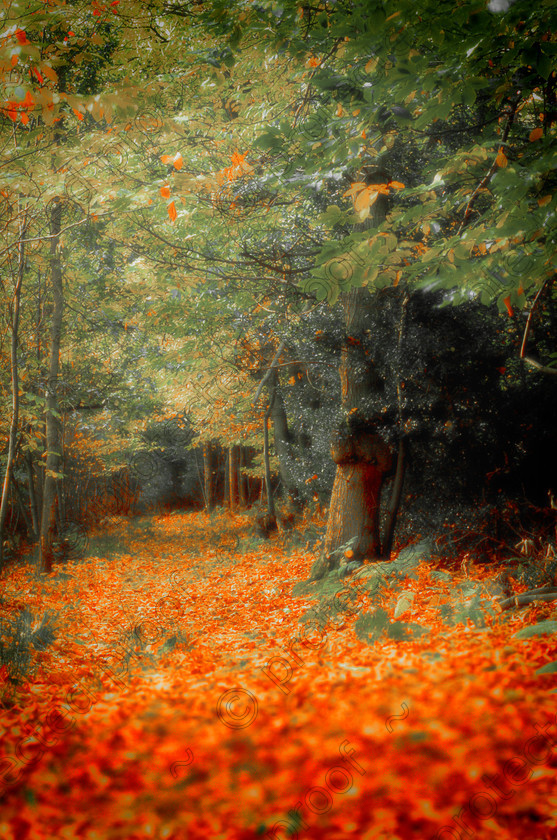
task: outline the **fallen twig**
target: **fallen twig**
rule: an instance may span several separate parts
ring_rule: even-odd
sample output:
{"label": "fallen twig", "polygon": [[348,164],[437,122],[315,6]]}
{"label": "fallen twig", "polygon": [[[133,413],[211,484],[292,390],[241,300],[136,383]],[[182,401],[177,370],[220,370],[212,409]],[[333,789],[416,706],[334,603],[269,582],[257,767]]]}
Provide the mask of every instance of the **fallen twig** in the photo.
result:
{"label": "fallen twig", "polygon": [[497,604],[500,610],[502,611],[516,607],[524,606],[537,601],[549,602],[557,600],[557,588],[547,586],[537,589],[528,591],[505,599]]}

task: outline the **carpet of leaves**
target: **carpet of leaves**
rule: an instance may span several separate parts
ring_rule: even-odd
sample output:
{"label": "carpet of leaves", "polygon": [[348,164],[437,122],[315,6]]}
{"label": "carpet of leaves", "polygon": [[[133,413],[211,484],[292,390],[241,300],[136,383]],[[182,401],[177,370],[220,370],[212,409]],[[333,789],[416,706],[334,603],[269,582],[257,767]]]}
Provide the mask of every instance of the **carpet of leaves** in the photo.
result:
{"label": "carpet of leaves", "polygon": [[[122,540],[120,552],[70,561],[42,581],[28,565],[15,566],[3,576],[0,615],[8,619],[26,607],[36,616],[56,612],[55,642],[33,653],[33,668],[0,709],[0,836],[5,840],[186,840],[250,840],[264,837],[387,840],[466,838],[547,840],[557,837],[557,721],[555,713],[556,674],[536,675],[536,670],[557,658],[554,634],[518,641],[513,635],[522,627],[556,615],[554,604],[535,604],[515,611],[504,621],[487,616],[488,628],[443,625],[434,606],[444,595],[429,576],[435,566],[424,563],[406,586],[416,591],[409,620],[432,627],[430,634],[403,643],[383,637],[370,646],[354,635],[355,613],[301,644],[300,619],[315,602],[292,594],[293,584],[308,577],[314,555],[305,546],[285,548],[282,536],[260,545],[247,542],[248,517],[190,512],[153,517],[143,529],[121,520],[104,529]],[[497,570],[484,568],[454,573],[485,579]],[[544,728],[549,740],[537,737],[536,726]]]}

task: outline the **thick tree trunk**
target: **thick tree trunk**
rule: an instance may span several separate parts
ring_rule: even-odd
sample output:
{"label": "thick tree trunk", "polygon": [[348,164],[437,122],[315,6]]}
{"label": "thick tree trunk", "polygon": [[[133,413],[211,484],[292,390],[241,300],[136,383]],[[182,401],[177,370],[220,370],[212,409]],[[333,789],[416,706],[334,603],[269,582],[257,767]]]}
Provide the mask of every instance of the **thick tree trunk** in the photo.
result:
{"label": "thick tree trunk", "polygon": [[[379,526],[381,489],[386,475],[392,467],[392,456],[390,448],[372,428],[371,421],[358,417],[355,412],[337,432],[332,447],[332,457],[337,466],[331,499],[323,554],[329,558],[325,571],[338,565],[341,559],[333,554],[351,540],[352,559],[377,558],[382,554]],[[349,378],[354,369],[348,364],[344,372]],[[341,361],[341,381],[345,378]],[[366,396],[366,390],[357,396]]]}
{"label": "thick tree trunk", "polygon": [[[381,544],[379,526],[381,489],[385,478],[392,466],[392,450],[376,431],[374,419],[368,406],[369,398],[382,384],[369,353],[366,332],[368,316],[373,307],[373,298],[366,287],[351,289],[342,295],[345,316],[346,334],[341,351],[340,373],[342,406],[344,419],[333,438],[332,457],[337,466],[331,499],[323,553],[312,568],[311,579],[318,579],[340,564],[342,549],[348,544],[353,553],[348,555],[355,560],[375,559],[381,556]],[[380,195],[373,206],[371,214],[365,225],[366,229],[378,226],[385,217],[387,206],[385,197]],[[371,173],[366,177],[367,183],[383,183],[387,177],[378,173]]]}
{"label": "thick tree trunk", "polygon": [[53,306],[52,307],[50,333],[49,368],[46,395],[46,436],[47,454],[45,466],[40,534],[40,556],[39,563],[41,571],[47,573],[51,571],[53,558],[52,547],[55,534],[58,480],[57,476],[61,459],[61,429],[57,391],[64,302],[61,264],[59,250],[59,238],[62,216],[62,203],[55,199],[51,212],[51,244],[50,257]]}

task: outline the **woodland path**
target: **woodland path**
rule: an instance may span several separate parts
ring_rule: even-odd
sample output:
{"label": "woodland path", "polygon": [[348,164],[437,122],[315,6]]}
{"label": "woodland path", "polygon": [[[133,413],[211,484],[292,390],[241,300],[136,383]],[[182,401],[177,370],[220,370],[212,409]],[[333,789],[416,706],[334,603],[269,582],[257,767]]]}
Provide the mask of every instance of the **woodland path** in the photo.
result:
{"label": "woodland path", "polygon": [[[557,836],[555,778],[557,752],[536,736],[536,724],[557,740],[554,697],[556,674],[539,675],[536,670],[556,659],[555,634],[516,639],[520,628],[555,616],[555,605],[529,605],[502,621],[487,617],[487,628],[443,625],[434,607],[449,591],[431,578],[432,566],[425,563],[405,585],[415,593],[411,619],[430,628],[422,637],[400,642],[383,635],[371,645],[354,634],[355,615],[349,614],[324,630],[300,620],[316,602],[291,595],[294,583],[307,579],[314,557],[300,533],[263,543],[248,536],[249,517],[183,513],[117,521],[92,538],[85,558],[66,563],[42,583],[27,565],[12,569],[3,580],[1,617],[12,617],[26,605],[36,617],[53,610],[56,639],[37,653],[26,685],[17,685],[11,706],[2,710],[1,757],[12,757],[10,784],[4,787],[0,834],[6,840],[115,840],[290,837],[373,840],[458,837],[548,840]],[[358,609],[370,608],[368,595],[361,593]],[[39,744],[25,738],[33,726]],[[487,577],[486,570],[471,570],[469,576]],[[382,604],[393,620],[393,603]]]}

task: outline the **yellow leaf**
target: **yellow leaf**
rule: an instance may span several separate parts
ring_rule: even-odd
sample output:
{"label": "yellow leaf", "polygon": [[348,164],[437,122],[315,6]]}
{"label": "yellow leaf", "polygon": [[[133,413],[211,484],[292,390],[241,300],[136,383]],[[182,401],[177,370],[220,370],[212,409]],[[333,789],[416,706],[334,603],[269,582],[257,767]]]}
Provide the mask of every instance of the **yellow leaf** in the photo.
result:
{"label": "yellow leaf", "polygon": [[349,196],[359,192],[367,187],[366,186],[365,182],[354,182],[351,186],[343,195],[343,197]]}
{"label": "yellow leaf", "polygon": [[503,168],[507,166],[508,161],[502,149],[501,148],[497,155],[496,160],[496,164],[501,168]]}
{"label": "yellow leaf", "polygon": [[51,81],[55,82],[58,80],[58,76],[54,69],[48,65],[44,64],[41,64],[40,69],[42,74]]}
{"label": "yellow leaf", "polygon": [[366,188],[361,191],[354,200],[354,208],[356,212],[358,212],[368,208],[374,203],[377,198],[379,193],[377,191]]}

